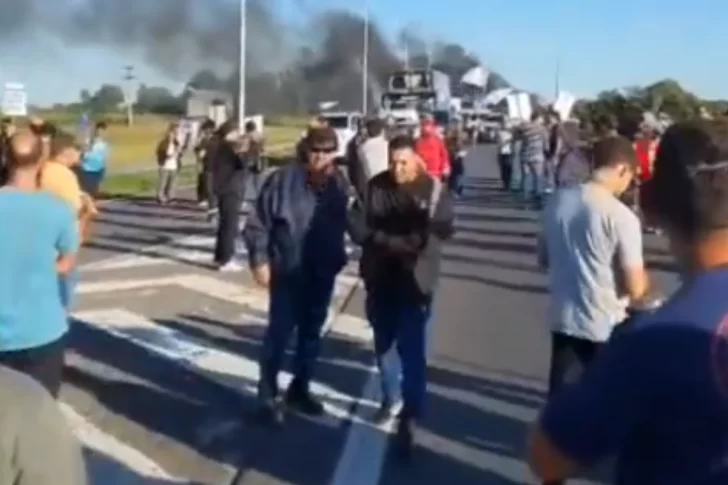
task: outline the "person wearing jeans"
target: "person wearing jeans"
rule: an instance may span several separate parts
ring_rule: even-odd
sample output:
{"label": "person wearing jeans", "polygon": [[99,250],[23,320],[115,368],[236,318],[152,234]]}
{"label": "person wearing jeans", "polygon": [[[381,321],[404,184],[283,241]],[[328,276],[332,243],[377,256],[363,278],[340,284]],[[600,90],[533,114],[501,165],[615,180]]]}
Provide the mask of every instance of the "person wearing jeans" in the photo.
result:
{"label": "person wearing jeans", "polygon": [[177,175],[179,170],[179,162],[181,154],[181,149],[176,132],[177,127],[173,124],[169,129],[165,137],[159,145],[157,154],[159,167],[159,171],[157,193],[157,201],[161,204],[167,204],[173,198]]}
{"label": "person wearing jeans", "polygon": [[[370,180],[365,191],[367,196],[363,203],[352,206],[349,213],[349,230],[352,241],[362,246],[360,272],[367,293],[366,310],[374,334],[375,352],[382,380],[382,400],[376,420],[385,421],[391,417],[395,408],[400,370],[396,357],[401,365],[403,407],[399,414],[395,445],[397,453],[404,459],[409,459],[418,422],[423,418],[426,397],[427,337],[439,272],[442,245],[454,232],[453,202],[450,193],[442,182],[427,173],[410,137],[400,136],[390,141],[390,169],[377,175]],[[392,355],[395,348],[398,356]]]}
{"label": "person wearing jeans", "polygon": [[548,133],[545,127],[543,114],[539,111],[535,111],[531,118],[530,123],[525,124],[520,131],[521,145],[520,150],[521,162],[523,166],[523,178],[521,182],[522,193],[525,201],[533,204],[537,208],[541,206],[544,189],[544,177],[545,161],[548,139]]}

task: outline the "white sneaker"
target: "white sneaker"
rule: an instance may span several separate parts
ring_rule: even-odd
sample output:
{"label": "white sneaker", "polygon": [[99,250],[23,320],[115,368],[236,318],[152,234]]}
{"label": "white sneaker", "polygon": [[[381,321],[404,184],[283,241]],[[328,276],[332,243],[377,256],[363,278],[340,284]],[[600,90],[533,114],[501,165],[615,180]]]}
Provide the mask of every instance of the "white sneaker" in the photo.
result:
{"label": "white sneaker", "polygon": [[227,273],[228,272],[238,272],[243,271],[244,267],[240,264],[234,261],[231,261],[227,263],[218,267],[218,271]]}

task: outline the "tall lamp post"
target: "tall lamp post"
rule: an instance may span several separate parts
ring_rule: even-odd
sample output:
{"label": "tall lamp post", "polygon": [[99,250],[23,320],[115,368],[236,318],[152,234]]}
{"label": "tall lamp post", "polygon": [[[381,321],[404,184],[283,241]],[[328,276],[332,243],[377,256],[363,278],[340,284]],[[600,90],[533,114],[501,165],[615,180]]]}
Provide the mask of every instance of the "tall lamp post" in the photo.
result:
{"label": "tall lamp post", "polygon": [[362,67],[362,114],[366,115],[368,111],[368,94],[369,60],[369,55],[370,17],[368,4],[365,6],[364,29],[363,54]]}
{"label": "tall lamp post", "polygon": [[245,122],[244,120],[246,112],[246,65],[247,37],[246,33],[247,25],[247,0],[240,0],[240,36],[239,40],[240,54],[239,65],[240,69],[239,74],[238,111],[239,128],[242,132]]}

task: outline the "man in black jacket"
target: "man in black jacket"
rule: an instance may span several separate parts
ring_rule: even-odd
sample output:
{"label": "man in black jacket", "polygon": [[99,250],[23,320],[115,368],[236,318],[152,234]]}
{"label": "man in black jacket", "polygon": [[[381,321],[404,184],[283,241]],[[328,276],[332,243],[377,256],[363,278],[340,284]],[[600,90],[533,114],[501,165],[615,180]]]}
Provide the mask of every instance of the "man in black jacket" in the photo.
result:
{"label": "man in black jacket", "polygon": [[236,240],[239,234],[239,215],[244,196],[246,179],[247,161],[245,154],[245,147],[240,146],[241,135],[234,120],[230,120],[221,125],[216,134],[214,142],[215,146],[210,154],[212,158],[211,165],[213,188],[218,204],[218,225],[216,242],[214,254],[214,261],[221,272],[235,272],[244,269],[234,258],[235,254]]}
{"label": "man in black jacket", "polygon": [[402,365],[401,391],[403,400],[397,434],[398,451],[407,459],[411,449],[415,422],[421,418],[426,391],[427,358],[426,353],[427,326],[431,316],[433,300],[439,274],[442,245],[454,232],[452,199],[443,184],[428,175],[423,162],[414,150],[414,141],[407,136],[394,138],[390,143],[390,169],[372,178],[368,185],[366,199],[360,208],[351,208],[349,215],[349,230],[353,241],[362,246],[360,270],[367,293],[367,315],[373,329],[375,351],[382,378],[383,401],[379,415],[382,420],[388,419],[393,408],[399,379],[388,355],[391,348],[396,346]]}

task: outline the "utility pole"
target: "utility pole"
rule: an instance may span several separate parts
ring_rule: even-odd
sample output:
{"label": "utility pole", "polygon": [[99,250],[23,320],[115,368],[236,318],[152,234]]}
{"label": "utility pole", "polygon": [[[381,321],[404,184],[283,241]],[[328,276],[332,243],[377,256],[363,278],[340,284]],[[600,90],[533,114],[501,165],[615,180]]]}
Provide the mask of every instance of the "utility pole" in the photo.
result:
{"label": "utility pole", "polygon": [[362,115],[366,115],[368,111],[368,87],[369,65],[369,40],[370,32],[369,34],[370,27],[369,8],[366,4],[365,9],[364,33],[363,48],[362,73]]}
{"label": "utility pole", "polygon": [[556,64],[555,74],[554,87],[555,91],[554,95],[554,99],[557,99],[559,95],[560,89],[560,79],[561,63],[560,59],[557,59]]}
{"label": "utility pole", "polygon": [[136,79],[134,72],[134,66],[129,65],[124,67],[125,74],[123,78],[126,84],[126,101],[127,123],[128,126],[132,126],[134,119],[133,107],[134,101],[134,82]]}
{"label": "utility pole", "polygon": [[240,66],[239,79],[238,106],[238,115],[239,127],[242,132],[245,123],[244,119],[246,114],[246,63],[247,41],[247,0],[240,0],[240,32],[239,45],[240,51],[239,68]]}

